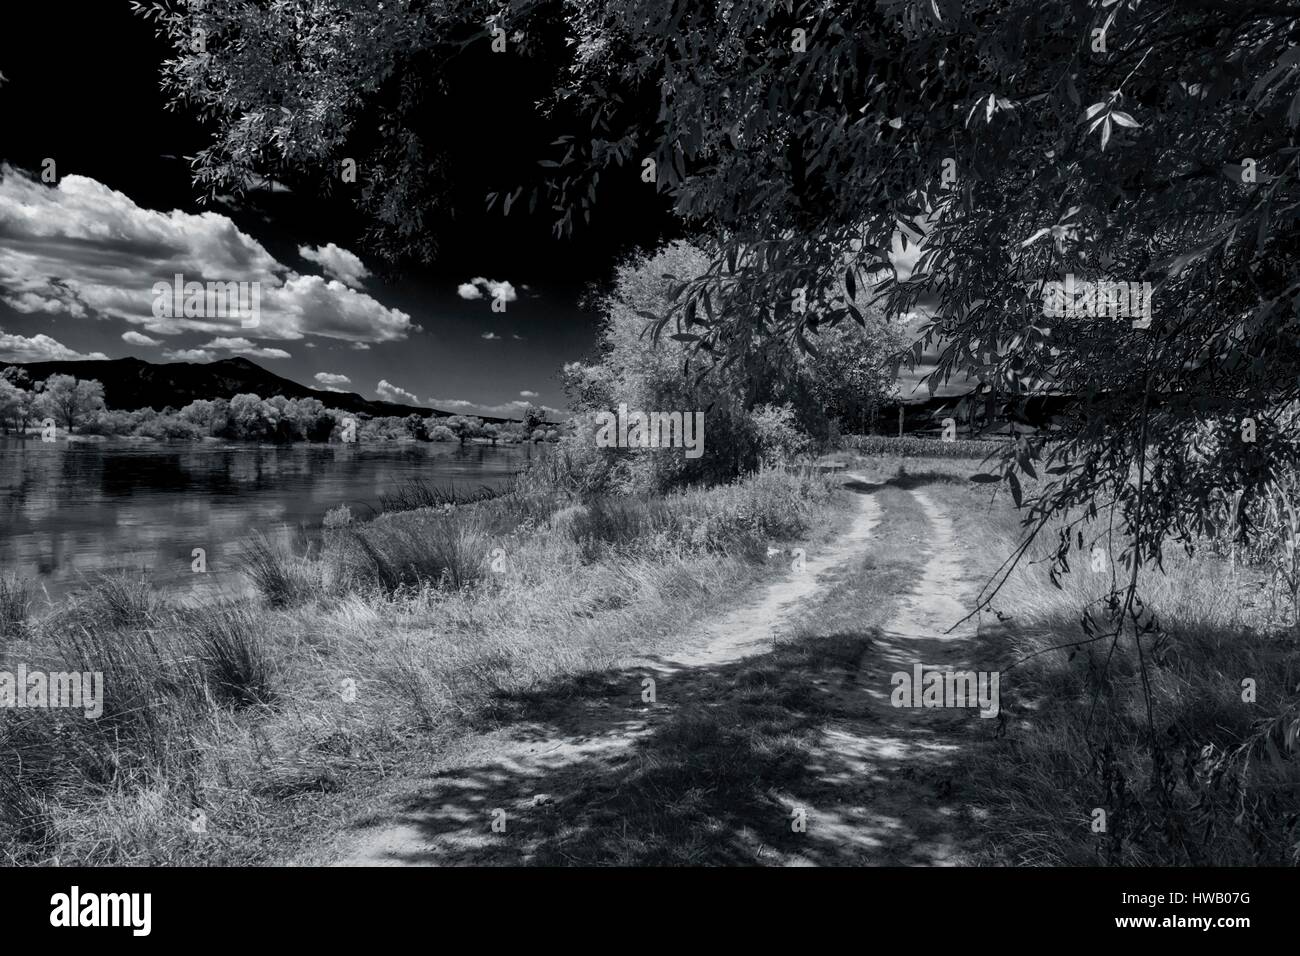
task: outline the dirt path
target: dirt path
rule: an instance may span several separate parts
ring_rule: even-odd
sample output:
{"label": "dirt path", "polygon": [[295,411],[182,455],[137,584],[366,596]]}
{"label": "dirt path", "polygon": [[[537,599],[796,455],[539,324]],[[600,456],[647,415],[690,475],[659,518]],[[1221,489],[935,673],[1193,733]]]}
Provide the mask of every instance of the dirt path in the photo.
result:
{"label": "dirt path", "polygon": [[[664,728],[680,705],[701,706],[698,674],[717,674],[720,667],[768,653],[828,583],[828,578],[862,557],[881,515],[874,496],[861,492],[850,525],[824,550],[805,557],[806,565],[761,590],[753,601],[712,621],[668,656],[630,660],[618,669],[628,689],[623,700],[578,698],[547,722],[518,722],[485,737],[449,762],[399,809],[397,821],[363,832],[339,862],[343,865],[443,865],[529,862],[535,845],[519,834],[580,792],[594,774],[624,767],[636,742]],[[809,812],[810,847],[832,840],[842,860],[845,848],[863,853],[862,862],[952,862],[958,845],[950,829],[956,813],[934,791],[930,770],[959,747],[950,724],[965,720],[964,714],[936,719],[937,710],[905,711],[889,706],[889,674],[914,664],[959,666],[974,625],[946,636],[943,632],[965,613],[966,583],[952,529],[941,509],[925,494],[912,492],[931,525],[931,553],[923,574],[864,659],[856,679],[840,691],[834,716],[811,757],[813,764],[837,768],[825,780],[837,799]],[[641,695],[647,677],[655,681],[657,703],[644,705]],[[826,854],[786,855],[785,863],[816,862]],[[490,825],[497,818],[514,836],[506,841]],[[914,852],[900,855],[892,845],[900,841]],[[845,766],[854,768],[857,779],[843,780]]]}
{"label": "dirt path", "polygon": [[957,774],[954,759],[979,728],[980,716],[971,710],[893,707],[893,673],[914,674],[914,665],[921,664],[924,672],[977,669],[972,660],[979,624],[978,617],[958,624],[966,616],[978,588],[979,578],[965,563],[949,517],[931,496],[915,489],[911,493],[929,522],[931,553],[922,574],[863,657],[855,680],[839,693],[842,717],[828,725],[816,756],[835,765],[836,804],[816,810],[816,825],[808,828],[813,842],[836,844],[839,857],[851,846],[862,865],[956,865],[962,862],[966,841],[974,823],[953,786]]}

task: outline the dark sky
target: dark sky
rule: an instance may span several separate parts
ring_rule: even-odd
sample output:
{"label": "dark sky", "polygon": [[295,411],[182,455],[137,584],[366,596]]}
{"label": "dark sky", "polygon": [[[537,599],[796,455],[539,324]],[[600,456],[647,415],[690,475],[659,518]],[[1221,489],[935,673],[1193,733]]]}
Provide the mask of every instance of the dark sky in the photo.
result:
{"label": "dark sky", "polygon": [[[167,49],[124,0],[10,6],[0,43],[0,157],[13,168],[0,183],[0,360],[21,361],[100,353],[111,358],[133,355],[153,361],[245,354],[274,372],[312,385],[318,373],[349,378],[343,389],[401,401],[401,393],[376,391],[381,380],[439,408],[500,413],[525,398],[558,408],[564,403],[555,373],[564,362],[587,356],[594,342],[595,317],[577,308],[578,294],[592,282],[606,282],[617,258],[666,234],[667,221],[655,196],[628,188],[603,199],[592,229],[574,242],[551,238],[548,221],[519,207],[507,218],[483,210],[485,189],[516,182],[519,162],[531,164],[558,133],[535,114],[537,73],[494,60],[470,60],[439,115],[454,172],[455,224],[436,263],[387,276],[362,242],[361,221],[343,199],[324,199],[309,189],[258,194],[242,205],[199,205],[184,158],[207,142],[193,118],[165,109],[156,71]],[[221,266],[241,262],[270,264],[264,279],[286,287],[268,306],[275,315],[256,329],[197,328],[157,322],[151,314],[153,281],[170,280],[173,267]],[[503,314],[492,313],[488,298],[465,299],[456,290],[476,277],[510,284],[515,294]],[[368,273],[345,280],[334,258],[303,258],[299,247],[322,248],[331,244],[358,256]],[[55,159],[58,187],[38,182],[46,157]]]}

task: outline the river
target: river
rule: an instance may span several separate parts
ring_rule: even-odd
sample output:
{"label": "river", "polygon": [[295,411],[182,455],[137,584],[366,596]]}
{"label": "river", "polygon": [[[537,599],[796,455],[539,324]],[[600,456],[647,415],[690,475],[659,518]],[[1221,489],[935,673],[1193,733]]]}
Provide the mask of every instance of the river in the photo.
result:
{"label": "river", "polygon": [[[15,572],[37,584],[39,604],[56,600],[102,572],[143,572],[162,590],[242,592],[247,587],[239,571],[241,543],[252,531],[284,535],[301,526],[318,527],[326,511],[346,503],[357,516],[368,516],[381,495],[413,479],[466,490],[502,485],[531,458],[545,453],[545,446],[498,446],[445,443],[305,444],[269,445],[230,443],[54,442],[0,438],[0,573]],[[201,576],[193,571],[195,548],[203,548],[207,572]]]}

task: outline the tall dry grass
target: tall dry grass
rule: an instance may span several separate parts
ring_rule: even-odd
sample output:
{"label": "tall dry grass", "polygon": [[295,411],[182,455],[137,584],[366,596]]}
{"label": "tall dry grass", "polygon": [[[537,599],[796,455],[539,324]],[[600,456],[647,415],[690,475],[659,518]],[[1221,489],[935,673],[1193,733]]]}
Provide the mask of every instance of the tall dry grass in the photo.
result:
{"label": "tall dry grass", "polygon": [[[1192,555],[1170,547],[1161,567],[1142,568],[1138,579],[1143,620],[1152,626],[1138,639],[1129,625],[1118,634],[1108,598],[1128,573],[1115,563],[1123,542],[1106,537],[1103,518],[1083,532],[1105,552],[1104,569],[1094,570],[1086,552],[1053,587],[1046,572],[1055,529],[1049,527],[991,603],[1005,621],[989,639],[1004,642],[1007,663],[1021,662],[1001,676],[1006,735],[973,771],[972,782],[987,809],[987,857],[990,862],[1043,865],[1293,865],[1300,861],[1300,649],[1295,628],[1282,625],[1269,611],[1264,568],[1229,563],[1204,542]],[[1012,508],[974,515],[967,528],[988,554],[1010,555],[1019,530]],[[1095,830],[1098,809],[1105,811],[1105,831]],[[1254,700],[1246,692],[1245,681],[1253,682]]]}
{"label": "tall dry grass", "polygon": [[103,672],[106,690],[104,716],[97,720],[58,710],[0,711],[0,860],[13,863],[243,863],[276,861],[324,819],[319,801],[455,738],[482,721],[505,715],[561,678],[607,667],[625,654],[648,650],[699,612],[766,573],[758,556],[774,536],[804,534],[830,515],[831,485],[815,475],[769,471],[722,488],[679,493],[666,499],[580,503],[535,481],[501,497],[390,512],[358,524],[340,513],[310,544],[255,536],[246,545],[246,569],[257,598],[188,608],[165,600],[138,577],[106,578],[90,583],[64,606],[30,623],[19,639],[0,646],[3,663]]}

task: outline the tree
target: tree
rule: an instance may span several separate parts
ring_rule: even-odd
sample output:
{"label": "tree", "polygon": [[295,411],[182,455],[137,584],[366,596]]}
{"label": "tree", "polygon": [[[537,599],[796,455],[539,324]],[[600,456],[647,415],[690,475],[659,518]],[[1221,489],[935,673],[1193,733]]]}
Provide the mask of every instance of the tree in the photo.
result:
{"label": "tree", "polygon": [[474,416],[450,416],[444,420],[444,425],[451,430],[462,444],[466,443],[470,438],[481,436],[483,425],[482,419]]}
{"label": "tree", "polygon": [[243,440],[258,440],[274,432],[274,423],[267,418],[267,411],[274,411],[274,406],[268,406],[258,395],[251,393],[242,393],[234,396],[230,401],[230,417],[232,429],[236,438]]}
{"label": "tree", "polygon": [[545,414],[544,410],[535,405],[530,403],[524,409],[522,415],[522,422],[524,429],[530,433],[537,428],[545,424]]}
{"label": "tree", "polygon": [[808,368],[812,390],[828,417],[838,422],[843,430],[864,433],[876,410],[896,391],[891,359],[906,343],[901,325],[889,323],[878,310],[864,308],[866,328],[849,321],[822,331],[816,337],[817,352],[809,357]]}
{"label": "tree", "polygon": [[6,432],[12,427],[20,435],[25,433],[34,409],[36,395],[32,388],[30,376],[26,370],[15,366],[8,366],[0,374],[0,419]]}
{"label": "tree", "polygon": [[204,435],[214,435],[217,424],[217,407],[213,401],[198,399],[183,408],[178,413],[180,418],[198,427]]}
{"label": "tree", "polygon": [[[260,160],[301,170],[332,170],[362,122],[376,131],[367,162],[376,173],[360,199],[384,251],[432,255],[421,224],[447,196],[422,142],[402,123],[438,94],[443,53],[486,38],[498,23],[523,33],[552,68],[553,90],[541,96],[558,133],[545,182],[528,196],[566,232],[610,210],[601,200],[611,182],[652,169],[653,185],[683,222],[707,225],[708,269],[679,279],[668,306],[647,319],[655,336],[683,336],[700,363],[744,372],[752,389],[763,366],[749,361],[758,340],[814,350],[819,331],[845,320],[866,324],[861,305],[870,299],[890,317],[925,309],[925,340],[941,349],[932,381],[970,374],[1012,397],[1049,388],[1081,399],[1048,446],[1021,441],[996,475],[1025,511],[1030,532],[1059,515],[1113,509],[1134,572],[1168,540],[1192,541],[1210,526],[1218,498],[1236,492],[1258,500],[1300,456],[1277,411],[1300,399],[1300,264],[1295,255],[1300,197],[1300,54],[1293,5],[1272,0],[908,0],[772,4],[767,0],[734,0],[725,6],[609,0],[512,4],[485,25],[477,3],[452,1],[405,17],[338,0],[303,5],[224,0],[199,6],[143,8],[177,48],[163,75],[173,101],[196,108],[216,124],[213,144],[197,156],[197,182],[209,191],[249,178]],[[1115,319],[1044,316],[1042,285],[1072,275],[1154,286],[1150,328]],[[1248,417],[1266,439],[1246,447],[1238,432]],[[1066,533],[1056,559],[1063,572],[1077,537]],[[1019,478],[1042,471],[1044,480],[1026,497]],[[188,47],[199,25],[209,39],[203,54]]]}
{"label": "tree", "polygon": [[415,413],[412,413],[405,418],[405,427],[408,435],[418,441],[425,441],[429,440],[424,418]]}
{"label": "tree", "polygon": [[17,422],[22,404],[24,391],[13,384],[6,378],[0,378],[0,425],[7,434],[11,426],[17,427]]}
{"label": "tree", "polygon": [[[710,259],[700,247],[681,241],[668,244],[651,255],[635,255],[618,265],[611,290],[587,303],[603,315],[600,330],[600,351],[593,361],[566,365],[562,378],[574,412],[584,415],[616,410],[625,403],[629,410],[705,413],[708,454],[692,461],[681,454],[630,455],[624,467],[633,487],[660,489],[679,483],[728,480],[759,464],[760,442],[752,411],[765,403],[788,407],[798,429],[820,437],[826,434],[825,404],[817,394],[814,361],[786,348],[772,348],[757,340],[728,367],[715,369],[708,376],[692,370],[692,364],[709,367],[694,358],[694,337],[686,332],[654,341],[645,335],[646,317],[671,306],[672,284],[666,274],[694,276],[707,272]],[[572,445],[592,445],[595,439],[584,427],[573,434],[565,451],[575,460],[583,458],[583,450]],[[879,353],[864,344],[864,363]]]}
{"label": "tree", "polygon": [[39,386],[38,410],[49,415],[70,431],[87,415],[105,409],[103,385],[95,380],[79,380],[70,375],[57,374],[46,379]]}
{"label": "tree", "polygon": [[2,378],[18,388],[27,389],[32,389],[32,384],[29,372],[18,366],[6,366],[0,374],[0,378]]}

